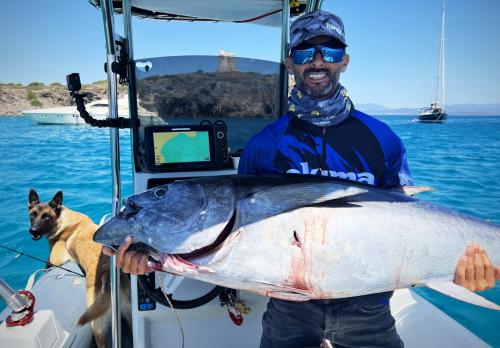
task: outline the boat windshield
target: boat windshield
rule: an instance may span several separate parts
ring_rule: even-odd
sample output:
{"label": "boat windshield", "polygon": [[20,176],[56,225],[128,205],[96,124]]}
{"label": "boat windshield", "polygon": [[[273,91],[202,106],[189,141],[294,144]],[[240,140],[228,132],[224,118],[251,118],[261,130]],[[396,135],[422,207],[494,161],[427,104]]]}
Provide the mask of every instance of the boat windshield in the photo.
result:
{"label": "boat windshield", "polygon": [[[226,123],[228,130],[228,144],[232,152],[241,149],[251,136],[265,125],[281,115],[282,110],[281,99],[280,75],[284,70],[280,63],[256,59],[242,58],[229,54],[221,54],[217,56],[181,56],[141,59],[135,61],[136,96],[139,107],[151,112],[159,117],[154,120],[155,124],[182,125],[196,125],[205,120],[211,121],[222,120]],[[143,139],[143,128],[139,133],[139,142]],[[149,124],[141,120],[141,124]]]}

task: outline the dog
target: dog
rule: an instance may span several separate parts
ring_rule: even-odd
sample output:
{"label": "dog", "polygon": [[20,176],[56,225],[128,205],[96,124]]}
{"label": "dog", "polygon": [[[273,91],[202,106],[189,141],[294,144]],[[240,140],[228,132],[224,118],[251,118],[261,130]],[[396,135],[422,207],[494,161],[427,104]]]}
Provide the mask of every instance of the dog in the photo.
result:
{"label": "dog", "polygon": [[[90,322],[96,343],[99,348],[106,348],[106,337],[111,327],[110,264],[109,257],[102,254],[102,245],[93,242],[93,236],[98,227],[89,217],[81,213],[68,209],[62,205],[63,196],[62,191],[57,192],[49,203],[41,203],[35,190],[31,189],[29,193],[28,202],[29,215],[31,224],[29,230],[33,240],[39,240],[43,235],[48,239],[50,250],[49,263],[58,266],[68,261],[72,260],[79,264],[86,274],[86,292],[87,308],[78,321],[79,326]],[[130,280],[123,272],[120,280],[121,286],[121,312],[131,328],[130,295]]]}

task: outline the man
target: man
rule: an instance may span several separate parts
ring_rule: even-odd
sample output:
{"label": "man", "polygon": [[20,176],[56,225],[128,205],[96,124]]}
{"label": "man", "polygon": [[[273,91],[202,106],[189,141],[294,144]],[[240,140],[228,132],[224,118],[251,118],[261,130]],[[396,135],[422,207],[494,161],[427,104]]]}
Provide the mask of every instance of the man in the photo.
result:
{"label": "man", "polygon": [[[338,177],[383,187],[395,187],[413,184],[406,158],[406,151],[400,139],[383,123],[354,109],[345,89],[339,82],[340,74],[345,71],[349,62],[349,55],[345,53],[346,45],[343,23],[338,16],[322,11],[315,11],[297,19],[292,25],[290,31],[290,53],[285,62],[288,70],[294,74],[296,84],[291,93],[288,113],[253,137],[246,146],[239,165],[239,172],[245,174],[297,173]],[[403,345],[395,329],[389,306],[391,292],[338,300],[314,300],[306,302],[295,302],[271,299],[263,319],[262,348],[319,346],[323,339],[336,346],[349,347],[399,347]],[[473,290],[483,289],[494,286],[494,270],[485,253],[477,245],[467,249],[467,255],[462,258],[457,269],[457,282]],[[470,265],[476,265],[476,277],[471,276]]]}
{"label": "man", "polygon": [[[314,11],[297,19],[291,26],[290,53],[285,62],[288,70],[294,74],[296,84],[291,94],[288,113],[266,127],[249,141],[240,160],[239,172],[246,174],[275,174],[290,173],[333,176],[383,187],[397,187],[412,183],[404,146],[398,136],[385,124],[356,110],[347,95],[346,89],[339,83],[340,74],[345,71],[349,62],[343,24],[338,16],[322,11]],[[267,310],[263,318],[263,331],[261,347],[268,348],[319,346],[323,342],[330,342],[333,346],[356,347],[399,347],[403,345],[396,331],[389,307],[391,292],[336,300],[314,300],[306,302],[296,302],[274,299],[270,299]],[[467,247],[465,255],[459,260],[456,272],[456,282],[474,291],[494,287],[495,277],[500,278],[500,268],[494,268],[483,249],[476,245]],[[117,264],[125,273],[142,274],[148,272],[147,255],[127,250],[133,240],[127,239],[117,252]],[[111,249],[103,248],[106,255],[112,255]]]}

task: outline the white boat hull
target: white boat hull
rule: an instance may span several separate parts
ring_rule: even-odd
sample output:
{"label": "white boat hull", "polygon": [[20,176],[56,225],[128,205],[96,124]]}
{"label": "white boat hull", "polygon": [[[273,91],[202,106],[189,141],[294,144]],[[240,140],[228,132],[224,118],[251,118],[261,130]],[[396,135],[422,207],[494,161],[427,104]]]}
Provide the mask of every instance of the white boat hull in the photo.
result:
{"label": "white boat hull", "polygon": [[[65,106],[61,107],[47,108],[42,109],[24,110],[23,115],[31,119],[38,124],[43,125],[85,125],[86,123],[76,108],[76,106]],[[108,116],[108,106],[107,101],[97,100],[86,105],[87,112],[96,120],[105,120]],[[139,111],[139,116],[142,124],[150,125],[157,123],[165,123],[156,114],[140,108]],[[118,99],[118,116],[120,117],[129,118],[128,99]]]}
{"label": "white boat hull", "polygon": [[[260,338],[262,332],[261,319],[266,307],[268,298],[251,293],[242,291],[239,298],[251,309],[251,313],[244,315],[242,326],[236,326],[229,317],[226,307],[221,306],[218,298],[200,307],[187,310],[176,309],[181,321],[184,338],[176,318],[171,309],[157,304],[156,309],[151,311],[134,311],[133,320],[133,342],[122,340],[123,345],[138,348],[156,348],[181,347],[183,340],[185,348],[196,347],[223,347],[254,348],[259,346]],[[78,318],[85,309],[85,280],[62,270],[53,269],[38,280],[32,290],[36,298],[35,310],[38,315],[32,323],[26,326],[13,329],[5,327],[5,323],[0,324],[0,346],[6,342],[23,342],[23,347],[40,347],[41,338],[48,339],[47,334],[54,335],[52,342],[58,342],[52,347],[76,347],[89,348],[93,346],[92,333],[88,324],[82,327],[76,325]],[[485,342],[410,289],[397,290],[391,300],[391,310],[396,322],[397,331],[407,347],[489,347]],[[214,286],[185,278],[176,290],[188,296],[206,292]],[[60,330],[40,330],[53,320]],[[137,294],[136,277],[132,277],[132,293]],[[4,320],[11,311],[6,308],[0,315],[0,320]],[[138,308],[137,296],[132,297],[132,308]],[[73,263],[68,263],[64,265],[78,272],[78,267]]]}
{"label": "white boat hull", "polygon": [[[79,114],[75,113],[36,113],[24,112],[23,114],[38,124],[43,125],[83,125],[86,123],[83,119]],[[93,117],[96,119],[104,119],[107,117],[104,115],[94,115]]]}

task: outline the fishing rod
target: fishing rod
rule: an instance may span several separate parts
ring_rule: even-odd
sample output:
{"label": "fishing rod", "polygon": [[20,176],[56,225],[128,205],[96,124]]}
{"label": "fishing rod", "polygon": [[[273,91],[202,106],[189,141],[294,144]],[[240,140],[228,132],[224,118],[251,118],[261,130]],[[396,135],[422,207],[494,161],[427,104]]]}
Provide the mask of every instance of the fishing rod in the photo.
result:
{"label": "fishing rod", "polygon": [[36,257],[29,255],[15,249],[9,247],[3,246],[5,245],[0,245],[0,247],[23,256],[30,258],[43,263],[47,265],[47,264],[51,266],[52,267],[56,267],[62,269],[66,271],[74,274],[78,276],[85,277],[83,274],[79,273],[73,271],[68,269],[61,266],[55,265],[49,262],[50,261],[45,261]]}

